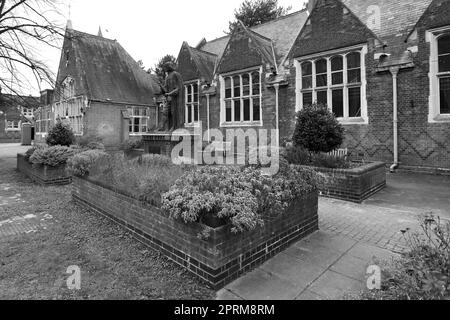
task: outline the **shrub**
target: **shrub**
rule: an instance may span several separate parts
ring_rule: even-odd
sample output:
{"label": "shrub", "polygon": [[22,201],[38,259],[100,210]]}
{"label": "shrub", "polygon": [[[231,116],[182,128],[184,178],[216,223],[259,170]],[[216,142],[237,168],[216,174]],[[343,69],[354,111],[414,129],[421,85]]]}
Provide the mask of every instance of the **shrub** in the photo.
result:
{"label": "shrub", "polygon": [[410,251],[401,258],[385,264],[382,270],[382,286],[381,290],[367,292],[363,294],[362,298],[372,300],[448,300],[450,297],[450,222],[443,223],[437,218],[432,215],[427,215],[422,220],[421,226],[423,231],[422,235],[418,234],[411,234],[409,230],[402,231],[407,237],[410,249]]}
{"label": "shrub", "polygon": [[39,146],[35,146],[27,150],[24,156],[25,156],[25,160],[29,162],[30,162],[30,159],[32,155],[33,155],[35,151],[39,149],[43,149],[44,147],[45,146],[41,146],[37,145]]}
{"label": "shrub", "polygon": [[89,175],[91,167],[101,158],[109,156],[103,150],[87,150],[89,151],[84,151],[76,154],[71,158],[67,161],[67,165],[66,170],[72,175],[81,177]]}
{"label": "shrub", "polygon": [[64,124],[60,121],[58,121],[54,127],[49,131],[46,141],[49,146],[64,146],[68,147],[72,145],[73,144],[75,140],[75,136],[69,124]]}
{"label": "shrub", "polygon": [[75,151],[69,147],[59,146],[55,146],[53,147],[49,147],[36,149],[30,158],[30,162],[36,165],[45,165],[53,167],[66,164],[69,158],[75,155]]}
{"label": "shrub", "polygon": [[263,224],[264,218],[280,215],[300,196],[306,193],[317,189],[316,174],[310,170],[290,167],[283,170],[277,175],[273,177],[261,175],[261,170],[251,167],[215,166],[208,166],[193,171],[189,171],[178,180],[163,197],[163,204],[162,208],[168,212],[172,219],[182,219],[185,223],[200,222],[210,217],[221,219],[226,223],[230,223],[232,227],[232,232],[237,233],[252,230]]}
{"label": "shrub", "polygon": [[347,169],[352,167],[352,163],[343,158],[336,157],[321,153],[311,154],[303,148],[295,147],[287,147],[283,153],[283,155],[290,164],[300,165],[311,166],[334,169]]}
{"label": "shrub", "polygon": [[295,131],[293,138],[293,142],[296,147],[300,147],[314,153],[322,152],[327,153],[332,151],[338,148],[342,145],[344,137],[344,128],[338,121],[334,115],[324,106],[315,104],[310,106],[306,106],[303,110],[299,111],[297,115],[297,121]]}
{"label": "shrub", "polygon": [[121,144],[121,150],[122,150],[126,152],[130,152],[133,150],[137,149],[141,149],[143,146],[143,141],[141,140],[127,140]]}
{"label": "shrub", "polygon": [[160,206],[161,200],[161,195],[169,190],[178,178],[184,174],[186,167],[177,166],[173,164],[170,158],[157,155],[146,155],[134,160],[128,160],[122,155],[115,155],[115,156],[99,158],[92,166],[90,172],[90,177],[101,182],[117,187],[118,189],[128,191],[144,201],[150,202]]}

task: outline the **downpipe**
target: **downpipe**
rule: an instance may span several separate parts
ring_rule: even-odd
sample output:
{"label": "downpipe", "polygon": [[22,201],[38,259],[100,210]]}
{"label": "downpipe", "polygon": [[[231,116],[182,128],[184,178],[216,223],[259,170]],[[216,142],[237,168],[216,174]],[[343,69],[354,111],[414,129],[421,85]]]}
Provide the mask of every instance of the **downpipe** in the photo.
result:
{"label": "downpipe", "polygon": [[399,166],[399,159],[398,136],[398,76],[399,68],[391,68],[390,71],[392,75],[393,79],[393,129],[394,151],[394,162],[390,168],[390,173],[395,173]]}

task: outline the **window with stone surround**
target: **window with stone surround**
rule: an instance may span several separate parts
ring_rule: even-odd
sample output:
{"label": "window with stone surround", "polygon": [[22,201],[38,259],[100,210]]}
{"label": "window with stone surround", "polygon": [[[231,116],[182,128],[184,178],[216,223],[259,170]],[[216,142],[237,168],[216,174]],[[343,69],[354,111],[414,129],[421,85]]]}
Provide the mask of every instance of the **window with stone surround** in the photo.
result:
{"label": "window with stone surround", "polygon": [[432,30],[426,32],[426,39],[430,44],[430,77],[429,116],[429,123],[450,122],[450,27],[443,28]]}
{"label": "window with stone surround", "polygon": [[73,97],[75,98],[70,98],[57,103],[55,103],[55,116],[57,120],[68,121],[70,124],[74,134],[79,135],[83,135],[83,111],[85,100],[83,97]]}
{"label": "window with stone surround", "polygon": [[20,131],[20,121],[6,121],[6,131]]}
{"label": "window with stone surround", "polygon": [[49,130],[52,123],[52,115],[50,111],[46,110],[38,110],[38,112],[36,112],[35,126],[37,135],[38,134],[44,134],[48,133]]}
{"label": "window with stone surround", "polygon": [[367,51],[366,47],[355,49],[351,49],[347,51],[322,54],[317,57],[312,56],[299,59],[296,63],[297,71],[297,109],[300,110],[305,106],[315,103],[326,105],[336,116],[341,122],[350,124],[359,123],[367,123],[367,107],[366,96],[365,55]]}
{"label": "window with stone surround", "polygon": [[199,105],[199,94],[200,82],[196,81],[185,85],[185,118],[186,116],[185,122],[186,126],[192,126],[198,123],[200,118]]}
{"label": "window with stone surround", "polygon": [[262,93],[261,70],[249,70],[251,71],[223,76],[221,76],[221,112],[222,126],[247,126],[262,125]]}
{"label": "window with stone surround", "polygon": [[150,116],[150,109],[146,107],[132,107],[128,108],[128,113],[130,117],[129,127],[129,131],[131,135],[139,135],[147,133],[148,129],[149,122]]}

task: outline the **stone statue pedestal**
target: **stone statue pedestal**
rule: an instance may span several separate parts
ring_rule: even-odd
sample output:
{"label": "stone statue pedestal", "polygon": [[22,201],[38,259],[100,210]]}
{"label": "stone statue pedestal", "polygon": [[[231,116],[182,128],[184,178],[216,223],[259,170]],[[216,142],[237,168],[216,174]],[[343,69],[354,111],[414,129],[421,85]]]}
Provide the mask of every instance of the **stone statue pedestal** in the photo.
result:
{"label": "stone statue pedestal", "polygon": [[199,138],[192,134],[182,134],[171,132],[157,132],[159,131],[149,133],[143,136],[144,149],[146,154],[157,154],[166,156],[171,158],[173,149],[186,138],[190,137],[193,145],[196,138],[200,139],[200,135]]}

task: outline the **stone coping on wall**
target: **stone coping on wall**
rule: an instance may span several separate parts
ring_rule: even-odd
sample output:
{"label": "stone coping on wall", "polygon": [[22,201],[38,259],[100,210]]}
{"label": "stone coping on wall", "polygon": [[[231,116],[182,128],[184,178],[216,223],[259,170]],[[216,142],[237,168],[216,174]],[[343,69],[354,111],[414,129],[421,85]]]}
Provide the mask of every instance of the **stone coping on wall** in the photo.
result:
{"label": "stone coping on wall", "polygon": [[73,192],[73,199],[81,205],[108,218],[126,229],[138,240],[152,248],[161,252],[173,261],[198,277],[216,289],[220,288],[261,264],[293,243],[318,230],[318,196],[317,192],[306,194],[295,202],[285,213],[265,223],[265,227],[260,227],[255,230],[238,234],[231,234],[230,225],[211,230],[209,239],[202,239],[197,236],[204,230],[204,226],[198,223],[192,223],[188,224],[172,219],[160,209],[147,201],[143,201],[129,192],[121,190],[91,179],[74,177]]}

